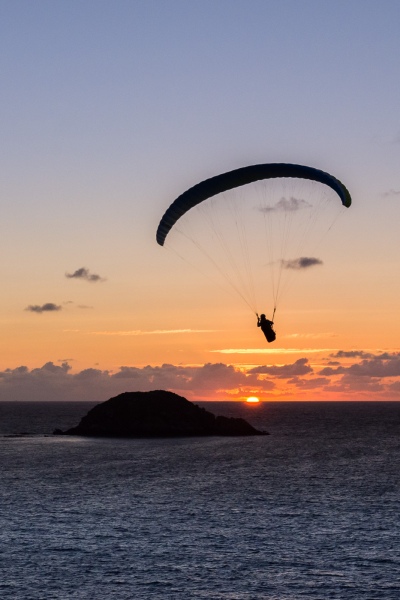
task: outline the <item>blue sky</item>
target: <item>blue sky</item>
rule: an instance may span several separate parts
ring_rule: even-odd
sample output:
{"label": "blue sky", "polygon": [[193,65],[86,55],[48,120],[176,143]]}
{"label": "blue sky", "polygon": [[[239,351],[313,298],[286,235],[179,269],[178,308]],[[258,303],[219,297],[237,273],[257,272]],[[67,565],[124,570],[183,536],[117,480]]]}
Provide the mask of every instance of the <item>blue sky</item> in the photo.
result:
{"label": "blue sky", "polygon": [[[223,300],[214,307],[209,291],[189,276],[184,292],[177,282],[183,271],[154,243],[158,220],[173,199],[190,186],[207,177],[245,165],[263,162],[296,162],[329,171],[343,181],[352,193],[354,204],[338,233],[332,310],[337,306],[347,330],[354,324],[354,335],[342,338],[343,347],[371,348],[371,342],[361,331],[364,323],[373,321],[384,334],[374,348],[396,348],[400,253],[398,235],[400,188],[400,43],[399,39],[400,5],[397,1],[342,0],[186,1],[4,1],[0,2],[1,132],[1,191],[2,223],[0,272],[5,290],[0,301],[0,368],[39,367],[48,361],[75,360],[76,370],[87,368],[117,369],[123,364],[178,362],[172,342],[157,342],[158,354],[150,344],[133,350],[128,344],[113,353],[99,341],[95,347],[65,331],[212,329],[220,321],[225,329]],[[197,336],[179,347],[189,362],[206,363],[216,350],[215,339],[199,344]],[[105,280],[98,284],[70,281],[64,275],[85,266]],[[53,302],[64,308],[56,315],[27,314],[25,307]],[[83,349],[74,355],[74,343]],[[237,307],[229,305],[236,319]],[[230,344],[241,344],[231,336]]]}

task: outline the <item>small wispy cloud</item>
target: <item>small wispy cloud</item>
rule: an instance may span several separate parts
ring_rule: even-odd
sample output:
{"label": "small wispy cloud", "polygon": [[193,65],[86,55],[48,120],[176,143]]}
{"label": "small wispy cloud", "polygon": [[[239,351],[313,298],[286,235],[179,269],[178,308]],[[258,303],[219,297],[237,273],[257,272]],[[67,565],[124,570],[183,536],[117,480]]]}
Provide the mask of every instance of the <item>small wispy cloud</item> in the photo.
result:
{"label": "small wispy cloud", "polygon": [[238,348],[234,349],[209,350],[213,353],[228,354],[304,354],[326,352],[335,352],[337,349],[315,348],[258,348],[254,349],[248,348]]}
{"label": "small wispy cloud", "polygon": [[339,335],[337,333],[333,332],[327,332],[323,333],[294,333],[281,336],[286,339],[312,339],[312,340],[324,338],[331,338],[336,337]]}
{"label": "small wispy cloud", "polygon": [[334,358],[358,358],[367,359],[371,358],[375,355],[374,351],[356,350],[348,350],[346,351],[340,350],[331,355]]}
{"label": "small wispy cloud", "polygon": [[90,333],[94,335],[115,336],[136,336],[159,335],[163,335],[195,333],[209,333],[217,330],[211,330],[181,329],[173,329],[171,330],[156,330],[148,331],[138,330],[116,331],[93,331]]}
{"label": "small wispy cloud", "polygon": [[24,309],[27,311],[37,313],[49,312],[53,312],[62,310],[62,306],[54,304],[55,303],[46,303],[42,305],[30,305]]}
{"label": "small wispy cloud", "polygon": [[87,281],[93,283],[106,281],[106,279],[95,273],[90,273],[89,269],[85,268],[86,267],[82,267],[71,273],[65,273],[65,276],[70,279],[78,279]]}
{"label": "small wispy cloud", "polygon": [[295,259],[289,260],[282,260],[282,265],[285,269],[300,270],[309,268],[316,265],[322,265],[323,261],[315,257],[300,257]]}
{"label": "small wispy cloud", "polygon": [[400,195],[400,190],[396,190],[392,188],[392,189],[389,190],[383,193],[382,192],[382,197],[387,198],[399,197]]}
{"label": "small wispy cloud", "polygon": [[311,208],[312,206],[311,204],[303,199],[298,199],[294,197],[288,198],[282,197],[277,203],[271,206],[267,206],[260,208],[260,211],[268,213],[273,212],[292,212],[307,208]]}
{"label": "small wispy cloud", "polygon": [[94,307],[90,305],[79,304],[75,305],[75,302],[71,300],[70,300],[62,302],[65,305],[73,305],[80,309],[93,309]]}

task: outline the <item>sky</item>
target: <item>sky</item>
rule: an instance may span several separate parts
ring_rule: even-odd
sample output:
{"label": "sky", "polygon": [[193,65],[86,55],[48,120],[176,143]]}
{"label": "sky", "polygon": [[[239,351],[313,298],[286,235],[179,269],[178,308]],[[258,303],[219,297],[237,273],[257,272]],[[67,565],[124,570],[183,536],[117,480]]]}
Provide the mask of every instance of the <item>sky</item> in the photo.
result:
{"label": "sky", "polygon": [[[104,400],[123,391],[169,389],[192,400],[240,400],[255,395],[264,400],[400,400],[400,321],[398,317],[400,290],[400,168],[400,41],[398,30],[400,3],[396,0],[235,0],[61,1],[0,0],[1,133],[0,400]],[[154,240],[159,220],[172,201],[188,188],[209,177],[247,165],[271,162],[299,163],[327,171],[345,183],[354,201],[329,235],[322,265],[313,268],[287,297],[276,315],[277,340],[269,346],[256,326],[255,318],[239,301]]]}

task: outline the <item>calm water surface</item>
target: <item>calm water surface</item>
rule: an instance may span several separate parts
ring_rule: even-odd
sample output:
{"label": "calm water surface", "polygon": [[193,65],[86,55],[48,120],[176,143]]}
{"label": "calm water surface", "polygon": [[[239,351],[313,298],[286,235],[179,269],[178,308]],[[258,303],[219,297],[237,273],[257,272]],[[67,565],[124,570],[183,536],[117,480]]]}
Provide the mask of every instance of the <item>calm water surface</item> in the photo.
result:
{"label": "calm water surface", "polygon": [[270,431],[270,436],[250,438],[188,438],[172,440],[120,440],[52,437],[53,428],[74,426],[93,404],[73,403],[0,403],[0,598],[18,600],[61,599],[159,599],[176,600],[199,599],[333,599],[398,600],[400,596],[400,534],[399,513],[400,403],[369,403],[278,403],[256,406],[228,403],[202,404],[216,414],[244,417],[255,426]]}

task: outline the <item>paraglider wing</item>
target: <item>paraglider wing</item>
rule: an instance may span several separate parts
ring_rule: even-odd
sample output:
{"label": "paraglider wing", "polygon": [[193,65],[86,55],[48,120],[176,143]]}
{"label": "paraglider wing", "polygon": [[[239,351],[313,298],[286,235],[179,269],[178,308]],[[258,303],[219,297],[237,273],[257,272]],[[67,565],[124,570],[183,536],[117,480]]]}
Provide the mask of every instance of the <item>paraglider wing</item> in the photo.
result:
{"label": "paraglider wing", "polygon": [[319,182],[328,186],[337,193],[342,203],[346,207],[351,206],[351,197],[347,189],[338,179],[323,171],[310,167],[294,164],[270,163],[249,166],[237,169],[208,179],[192,187],[177,198],[166,211],[159,224],[156,237],[158,244],[163,246],[168,233],[181,216],[198,204],[209,198],[225,191],[261,180],[275,178],[294,178],[307,179]]}

